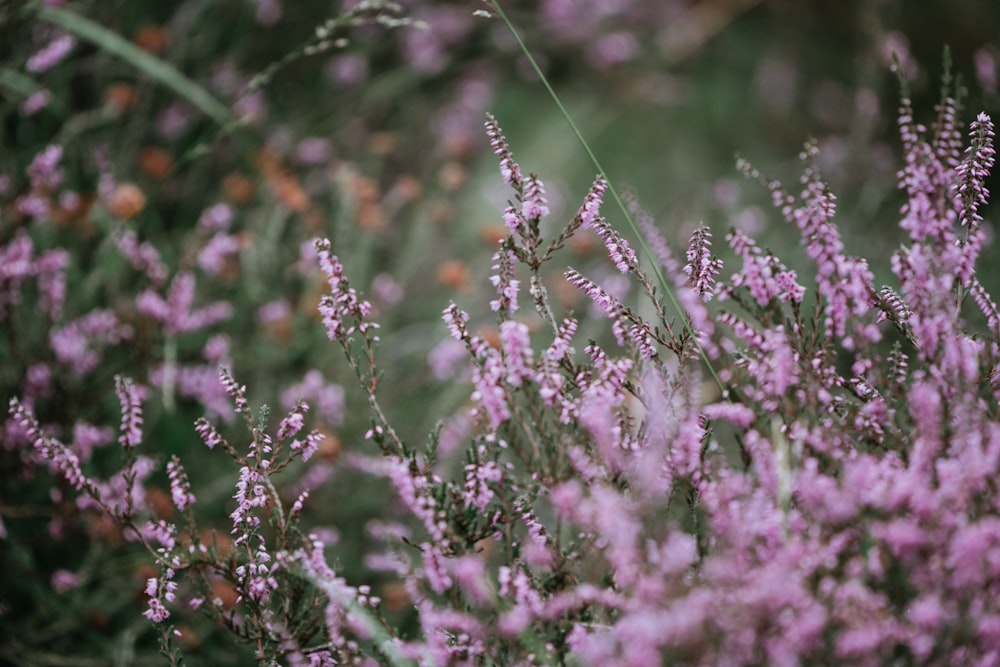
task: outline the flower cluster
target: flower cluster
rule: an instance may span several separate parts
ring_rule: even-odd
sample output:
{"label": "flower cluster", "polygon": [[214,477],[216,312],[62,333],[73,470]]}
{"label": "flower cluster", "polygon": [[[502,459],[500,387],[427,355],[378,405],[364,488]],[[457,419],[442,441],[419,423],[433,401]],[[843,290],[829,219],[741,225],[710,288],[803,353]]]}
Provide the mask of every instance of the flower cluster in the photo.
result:
{"label": "flower cluster", "polygon": [[[269,294],[243,314],[227,301],[203,301],[198,287],[258,258],[252,234],[230,233],[235,214],[227,203],[206,208],[193,226],[195,240],[177,261],[123,226],[130,216],[102,210],[117,224],[102,247],[134,274],[138,296],[89,310],[67,298],[67,273],[78,260],[60,249],[38,252],[32,233],[54,213],[65,177],[58,145],[36,154],[11,208],[24,223],[0,245],[0,322],[14,321],[30,293],[46,321],[44,358],[30,361],[3,424],[3,450],[23,480],[53,475],[48,534],[61,535],[75,518],[95,542],[145,552],[148,565],[134,569],[132,603],[160,634],[165,656],[175,665],[173,641],[194,649],[188,622],[198,613],[246,644],[259,664],[591,665],[704,664],[994,664],[1000,655],[1000,490],[994,478],[1000,463],[1000,312],[976,268],[989,235],[987,180],[994,165],[993,123],[984,113],[971,124],[964,153],[957,94],[945,93],[931,129],[917,123],[907,99],[898,119],[905,159],[897,180],[905,198],[899,223],[908,240],[889,262],[892,285],[878,286],[867,259],[852,255],[834,220],[836,203],[817,166],[818,147],[807,143],[797,195],[743,161],[739,169],[765,185],[782,219],[797,230],[812,268],[790,267],[740,230],[725,237],[740,266],[725,279],[709,226],[698,224],[681,254],[634,200],[626,207],[650,252],[641,261],[631,242],[600,213],[609,182],[598,175],[573,217],[556,230],[542,178],[520,167],[495,117],[487,116],[486,135],[510,192],[492,259],[491,292],[478,309],[449,304],[442,316],[449,338],[439,360],[456,387],[439,402],[420,396],[423,412],[460,395],[423,445],[392,425],[381,379],[406,379],[381,361],[377,321],[403,292],[387,273],[371,281],[375,306],[354,289],[330,239],[315,240],[289,272],[297,280],[321,278],[322,297]],[[144,374],[114,377],[122,468],[103,474],[116,433],[54,409],[66,384],[102,382],[106,347],[136,340]],[[288,348],[295,382],[267,387],[286,412],[275,421],[256,393],[272,371],[263,361],[244,386],[231,371],[240,342],[205,330],[244,315],[267,330],[267,345]],[[316,313],[364,395],[358,402],[335,383],[339,367],[301,368],[302,343],[285,328]],[[335,504],[334,518],[357,508],[328,502],[327,492],[360,480],[382,503],[366,526],[316,524],[315,507]],[[261,168],[287,210],[310,217],[310,193],[294,184],[276,157],[263,155]],[[204,444],[194,465],[156,415],[190,413],[173,395],[196,400],[202,413],[187,436]],[[577,232],[601,239],[603,268],[549,268]],[[545,23],[569,31],[571,20],[624,20],[623,10],[544,2]],[[54,68],[75,43],[54,32],[25,65],[31,73]],[[467,30],[459,18],[437,43],[409,44],[428,68]],[[365,225],[384,224],[374,182],[352,182]],[[86,564],[42,579],[67,598],[90,583]],[[623,32],[592,46],[606,62],[628,62],[635,46]],[[305,165],[325,162],[331,146],[315,138],[299,143],[295,158]],[[351,10],[392,22],[395,4],[365,0]],[[219,68],[217,86],[234,93],[243,85],[239,74]],[[279,21],[280,2],[257,2],[258,22]],[[113,401],[76,392],[93,412],[114,412]],[[184,112],[175,109],[160,131],[183,133]],[[575,302],[592,306],[590,316],[569,310]],[[116,185],[106,169],[101,192]]]}

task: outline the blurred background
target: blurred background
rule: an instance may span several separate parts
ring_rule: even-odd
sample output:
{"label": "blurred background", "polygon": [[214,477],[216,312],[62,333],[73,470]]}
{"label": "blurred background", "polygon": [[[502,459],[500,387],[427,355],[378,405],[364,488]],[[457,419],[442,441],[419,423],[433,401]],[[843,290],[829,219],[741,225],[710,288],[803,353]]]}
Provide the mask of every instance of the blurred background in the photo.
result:
{"label": "blurred background", "polygon": [[[454,449],[468,432],[463,364],[446,343],[440,312],[452,299],[473,315],[473,328],[488,334],[497,323],[489,311],[491,256],[504,232],[501,214],[509,197],[482,129],[486,112],[495,114],[521,166],[545,180],[552,213],[543,232],[552,237],[574,215],[596,171],[504,25],[485,2],[401,1],[397,28],[369,19],[317,36],[317,29],[359,3],[310,0],[179,0],[161,3],[83,0],[41,3],[61,13],[38,14],[38,3],[0,3],[0,243],[29,228],[38,246],[71,248],[71,292],[65,319],[108,307],[135,328],[136,336],[91,372],[61,374],[56,391],[37,405],[45,420],[65,427],[84,414],[97,423],[116,423],[112,375],[126,371],[150,387],[146,433],[159,462],[175,452],[190,461],[192,481],[210,490],[199,510],[224,533],[233,466],[203,451],[190,424],[204,413],[218,355],[207,343],[225,339],[228,360],[257,403],[280,405],[291,387],[321,406],[314,414],[331,443],[308,473],[321,488],[313,495],[311,520],[337,547],[332,562],[351,582],[374,576],[363,568],[370,518],[385,514],[385,495],[343,461],[365,449],[365,402],[314,313],[321,288],[307,241],[318,235],[330,237],[355,286],[374,302],[382,325],[383,400],[402,435],[417,446],[440,419]],[[1000,112],[1000,4],[992,0],[847,0],[840,2],[777,0],[510,0],[502,5],[618,188],[633,190],[680,254],[699,220],[711,226],[722,257],[726,229],[740,227],[807,275],[811,273],[796,235],[772,209],[764,187],[744,180],[734,167],[737,153],[796,192],[801,147],[811,137],[820,145],[819,164],[840,204],[838,216],[848,251],[868,258],[879,282],[892,283],[888,258],[900,241],[895,173],[901,163],[895,121],[901,92],[893,58],[912,91],[918,122],[933,123],[949,48],[952,72],[965,88],[963,127],[980,111]],[[22,576],[0,586],[0,632],[27,649],[0,657],[12,664],[57,664],[62,651],[76,651],[81,664],[125,664],[156,647],[141,611],[141,555],[106,558],[122,541],[90,524],[68,532],[71,548],[52,553],[54,510],[6,521],[11,538],[0,543],[0,559]],[[110,240],[128,231],[157,248],[168,271],[160,292],[181,269],[198,277],[198,304],[229,301],[233,314],[224,324],[171,339],[136,311],[134,298],[151,280],[131,269]],[[0,347],[0,390],[5,398],[23,393],[29,365],[53,357],[31,311],[23,311]],[[581,235],[552,263],[553,280],[569,263],[626,299],[629,293],[593,236]],[[169,85],[170,77],[117,54],[110,35],[173,67],[232,114],[221,123]],[[238,664],[242,659],[213,628],[186,628],[194,664]],[[53,143],[62,146],[63,182],[40,194],[24,175],[34,156]],[[989,290],[1000,287],[996,248],[984,254],[980,277]],[[38,225],[20,203],[28,194],[45,198],[50,224]],[[29,480],[1,492],[61,507]],[[237,441],[244,438],[223,400],[214,419]],[[165,388],[162,370],[168,361],[189,375],[189,384]],[[553,291],[563,310],[588,308],[573,289]],[[79,574],[76,585],[54,595],[53,575],[63,571]],[[7,440],[4,475],[22,465]],[[112,467],[116,455],[97,453],[92,464]],[[606,217],[624,232],[622,216],[606,204]],[[127,583],[111,595],[106,582],[125,576]],[[376,579],[388,600],[393,582]]]}

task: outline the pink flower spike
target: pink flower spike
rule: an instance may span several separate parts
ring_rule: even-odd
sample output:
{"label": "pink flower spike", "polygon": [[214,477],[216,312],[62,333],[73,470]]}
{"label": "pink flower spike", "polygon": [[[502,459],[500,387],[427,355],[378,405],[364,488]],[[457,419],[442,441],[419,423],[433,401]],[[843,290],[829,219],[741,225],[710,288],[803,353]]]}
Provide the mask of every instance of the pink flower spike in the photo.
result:
{"label": "pink flower spike", "polygon": [[174,504],[178,510],[184,511],[197,500],[191,490],[190,483],[183,467],[179,459],[175,454],[167,465],[168,478],[170,482],[171,494]]}
{"label": "pink flower spike", "polygon": [[487,114],[486,128],[491,147],[493,151],[500,161],[500,171],[505,182],[519,190],[522,186],[522,179],[519,165],[514,160],[511,151],[495,117],[491,114]]}
{"label": "pink flower spike", "polygon": [[141,403],[137,389],[131,379],[121,376],[116,376],[115,380],[116,390],[121,406],[121,435],[118,440],[125,448],[135,447],[142,441],[142,432],[141,428],[143,421]]}

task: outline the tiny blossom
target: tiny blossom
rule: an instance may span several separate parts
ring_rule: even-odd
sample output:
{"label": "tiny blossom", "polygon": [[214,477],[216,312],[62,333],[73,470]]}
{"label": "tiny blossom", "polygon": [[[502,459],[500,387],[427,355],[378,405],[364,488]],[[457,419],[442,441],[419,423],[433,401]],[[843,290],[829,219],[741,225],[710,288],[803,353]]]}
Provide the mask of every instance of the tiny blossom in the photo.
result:
{"label": "tiny blossom", "polygon": [[279,441],[283,441],[297,434],[304,427],[304,416],[308,411],[308,406],[305,402],[300,402],[294,406],[289,414],[280,422],[277,435]]}
{"label": "tiny blossom", "polygon": [[194,429],[208,448],[213,449],[222,443],[222,437],[215,429],[215,427],[208,423],[207,419],[201,417],[194,423]]}
{"label": "tiny blossom", "polygon": [[69,253],[61,249],[47,251],[34,262],[33,270],[37,276],[41,297],[40,310],[53,320],[61,316],[66,297],[66,268],[69,263]]}
{"label": "tiny blossom", "polygon": [[530,379],[533,375],[533,357],[528,328],[524,323],[509,320],[502,323],[500,329],[501,348],[507,368],[507,382],[513,386],[521,386],[523,379]]}
{"label": "tiny blossom", "polygon": [[754,241],[738,230],[732,230],[726,238],[732,248],[743,260],[743,266],[740,272],[732,276],[730,283],[735,287],[745,286],[759,305],[766,306],[773,298],[800,303],[805,293],[805,288],[797,283],[796,273],[786,268],[782,262],[769,253],[763,253]]}
{"label": "tiny blossom", "polygon": [[67,592],[80,586],[81,583],[80,574],[63,569],[54,571],[50,579],[50,585],[55,592],[61,594]]}
{"label": "tiny blossom", "polygon": [[341,385],[328,382],[321,371],[313,369],[307,371],[300,382],[290,386],[282,392],[282,405],[287,410],[292,410],[299,401],[306,401],[315,406],[318,415],[327,425],[338,426],[343,422],[345,413],[345,390]]}
{"label": "tiny blossom", "polygon": [[686,256],[688,261],[683,270],[689,277],[690,284],[704,301],[710,301],[714,293],[715,276],[721,271],[722,261],[711,255],[711,232],[708,227],[700,223],[692,234],[688,247]]}
{"label": "tiny blossom", "polygon": [[576,215],[576,219],[579,220],[579,226],[584,229],[591,227],[598,218],[603,199],[608,186],[607,182],[603,176],[598,175],[589,189],[584,201]]}
{"label": "tiny blossom", "polygon": [[115,376],[115,389],[121,405],[121,435],[118,440],[122,446],[127,448],[138,446],[142,439],[142,432],[141,428],[143,421],[141,403],[138,390],[130,378]]}
{"label": "tiny blossom", "polygon": [[390,457],[386,471],[387,475],[403,502],[424,525],[434,542],[439,544],[445,541],[445,524],[439,520],[437,502],[430,492],[429,481],[426,476],[419,473],[414,469],[415,465],[399,457]]}
{"label": "tiny blossom", "polygon": [[155,285],[160,286],[164,284],[168,276],[168,270],[155,247],[148,242],[139,242],[136,233],[130,230],[125,232],[116,239],[116,246],[134,268],[144,273]]}
{"label": "tiny blossom", "polygon": [[133,333],[131,327],[122,323],[111,310],[94,310],[89,313],[49,332],[49,343],[57,359],[68,367],[76,374],[83,375],[90,373],[99,366],[102,356],[100,350],[102,344],[117,344],[132,337]]}
{"label": "tiny blossom", "polygon": [[167,465],[167,471],[170,484],[172,500],[179,511],[185,510],[196,501],[195,495],[191,492],[190,483],[179,459],[174,455]]}
{"label": "tiny blossom", "polygon": [[233,400],[235,404],[235,409],[238,414],[250,415],[250,408],[246,396],[246,387],[238,384],[226,367],[219,370],[219,378],[222,385],[227,393]]}
{"label": "tiny blossom", "polygon": [[427,357],[427,363],[434,377],[439,380],[447,380],[458,376],[468,365],[468,353],[466,348],[462,343],[451,338],[446,338],[432,348]]}
{"label": "tiny blossom", "polygon": [[50,145],[34,157],[27,170],[28,176],[33,189],[39,190],[55,188],[62,182],[63,176],[59,164],[63,156],[63,148],[58,145]]}
{"label": "tiny blossom", "polygon": [[[502,471],[495,461],[478,461],[465,465],[464,501],[467,507],[475,507],[481,511],[485,511],[486,507],[495,496],[490,484],[499,484],[502,479]],[[486,451],[480,451],[481,457]]]}
{"label": "tiny blossom", "polygon": [[738,403],[719,402],[707,405],[702,408],[702,414],[709,420],[724,420],[729,422],[740,428],[747,428],[754,420],[756,416],[753,410],[745,405]]}
{"label": "tiny blossom", "polygon": [[443,312],[443,318],[451,335],[455,340],[462,341],[468,341],[469,335],[465,326],[469,319],[469,315],[452,302]]}
{"label": "tiny blossom", "polygon": [[522,179],[519,165],[514,161],[513,156],[505,138],[496,120],[491,114],[487,114],[486,129],[492,150],[499,159],[501,175],[506,183],[520,189],[522,183]]}
{"label": "tiny blossom", "polygon": [[635,271],[638,267],[638,259],[628,242],[602,217],[598,216],[591,221],[591,225],[602,240],[609,254],[617,269],[623,274]]}
{"label": "tiny blossom", "polygon": [[295,148],[295,157],[297,162],[304,165],[321,165],[326,163],[332,158],[332,148],[331,143],[328,138],[316,136],[314,137],[308,137],[298,142]]}
{"label": "tiny blossom", "polygon": [[199,266],[207,275],[218,275],[225,269],[227,260],[237,255],[240,251],[240,243],[238,237],[220,232],[213,235],[209,241],[199,253],[197,260]]}
{"label": "tiny blossom", "polygon": [[508,316],[517,311],[520,281],[514,278],[516,262],[516,258],[510,249],[502,249],[493,255],[493,269],[498,272],[490,277],[490,281],[496,289],[498,298],[490,301],[490,308],[495,312],[501,312],[504,316]]}
{"label": "tiny blossom", "polygon": [[522,204],[521,212],[525,220],[538,220],[548,215],[549,210],[545,196],[545,190],[544,185],[540,179],[532,173],[527,180],[524,191],[524,198]]}
{"label": "tiny blossom", "polygon": [[526,235],[527,231],[523,217],[513,206],[508,206],[504,211],[502,217],[505,224],[511,234],[522,237]]}
{"label": "tiny blossom", "polygon": [[0,247],[0,320],[6,319],[10,308],[21,301],[21,283],[32,274],[33,268],[32,258],[34,251],[33,242],[24,230],[18,230],[9,241]]}
{"label": "tiny blossom", "polygon": [[15,397],[9,400],[8,413],[14,422],[21,427],[34,449],[42,459],[48,462],[51,468],[61,473],[70,484],[79,491],[94,489],[93,482],[86,477],[81,468],[79,459],[76,454],[59,441],[46,433],[38,422],[31,410]]}
{"label": "tiny blossom", "polygon": [[28,72],[41,73],[53,68],[67,56],[75,45],[75,40],[71,35],[59,32],[40,50],[32,55],[25,64],[25,68]]}
{"label": "tiny blossom", "polygon": [[508,404],[504,387],[507,372],[500,354],[497,350],[490,347],[482,339],[474,338],[473,342],[477,348],[476,353],[478,361],[473,373],[473,382],[475,389],[471,397],[485,412],[490,422],[491,428],[496,429],[502,423],[511,417],[510,408]]}
{"label": "tiny blossom", "polygon": [[356,331],[365,334],[369,328],[378,328],[379,324],[365,321],[372,311],[372,305],[367,301],[359,299],[355,290],[350,287],[339,259],[332,254],[330,241],[318,238],[315,242],[320,267],[326,276],[331,293],[322,297],[319,307],[330,340],[344,340]]}
{"label": "tiny blossom", "polygon": [[229,318],[232,313],[232,307],[228,302],[218,301],[201,308],[193,308],[196,294],[196,282],[193,274],[185,271],[176,275],[170,286],[166,300],[154,290],[146,290],[136,297],[136,308],[143,314],[160,322],[167,333],[174,334],[199,330],[212,326]]}
{"label": "tiny blossom", "polygon": [[371,292],[375,297],[380,306],[393,306],[398,304],[402,300],[405,295],[405,290],[390,273],[382,272],[375,275],[372,280],[371,287]]}
{"label": "tiny blossom", "polygon": [[95,426],[81,421],[74,424],[72,448],[81,461],[89,461],[94,449],[106,446],[114,440],[114,431],[109,428]]}
{"label": "tiny blossom", "polygon": [[41,88],[30,94],[21,104],[19,108],[22,114],[27,117],[33,116],[49,106],[51,99],[51,91],[45,88]]}
{"label": "tiny blossom", "polygon": [[164,582],[163,578],[148,578],[144,592],[149,597],[147,610],[143,612],[143,616],[155,623],[160,623],[166,620],[170,616],[170,612],[163,603],[166,594],[174,592],[168,586],[176,587],[176,583],[171,581]]}
{"label": "tiny blossom", "polygon": [[561,324],[551,344],[545,351],[544,356],[552,361],[561,361],[567,354],[572,355],[573,351],[570,345],[572,339],[576,332],[578,325],[578,321],[573,318],[565,318]]}
{"label": "tiny blossom", "polygon": [[199,229],[209,232],[224,232],[228,230],[231,224],[233,217],[233,212],[231,207],[227,204],[223,203],[218,203],[203,210],[198,220],[198,224]]}
{"label": "tiny blossom", "polygon": [[304,441],[293,440],[290,446],[293,451],[299,451],[302,461],[308,461],[317,450],[320,443],[327,437],[319,431],[313,430],[305,437]]}
{"label": "tiny blossom", "polygon": [[974,270],[974,265],[984,241],[984,234],[980,228],[982,217],[979,212],[979,207],[988,204],[989,192],[985,183],[994,164],[995,151],[993,146],[994,130],[990,117],[984,113],[980,113],[972,124],[970,132],[972,140],[965,157],[956,169],[956,175],[959,179],[956,194],[961,201],[959,208],[959,223],[966,228],[965,247],[957,277],[965,286],[970,283]]}
{"label": "tiny blossom", "polygon": [[240,470],[239,476],[234,497],[237,502],[237,507],[230,515],[233,525],[232,533],[238,535],[237,543],[244,541],[249,531],[260,525],[260,518],[252,513],[254,509],[265,507],[269,501],[267,490],[266,479],[262,473],[244,465]]}
{"label": "tiny blossom", "polygon": [[579,289],[606,315],[610,317],[616,317],[622,305],[610,294],[592,281],[586,278],[574,269],[569,269],[564,274],[568,282]]}

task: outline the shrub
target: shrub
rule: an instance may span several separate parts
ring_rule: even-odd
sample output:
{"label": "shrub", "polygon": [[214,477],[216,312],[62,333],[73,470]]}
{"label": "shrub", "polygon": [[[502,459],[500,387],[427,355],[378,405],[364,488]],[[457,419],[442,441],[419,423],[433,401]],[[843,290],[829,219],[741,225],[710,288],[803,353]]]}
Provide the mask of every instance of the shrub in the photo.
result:
{"label": "shrub", "polygon": [[[73,653],[75,643],[96,643],[123,662],[146,657],[149,623],[167,662],[290,664],[585,664],[992,664],[1000,659],[1000,526],[995,472],[1000,464],[1000,313],[975,269],[990,232],[982,215],[994,156],[992,120],[980,113],[962,138],[959,92],[946,86],[930,128],[917,123],[905,88],[898,119],[903,151],[901,228],[908,240],[890,259],[894,285],[878,286],[866,259],[848,255],[833,217],[837,206],[816,165],[817,146],[806,144],[798,195],[741,159],[739,170],[764,186],[815,268],[812,280],[735,228],[724,236],[740,266],[729,270],[713,252],[713,230],[697,226],[682,258],[633,196],[621,208],[638,233],[638,249],[601,214],[605,198],[619,195],[599,174],[566,225],[554,223],[542,178],[521,168],[495,117],[487,116],[485,133],[510,192],[492,265],[490,302],[443,308],[447,336],[428,359],[434,371],[469,399],[457,413],[445,412],[424,443],[392,409],[404,373],[387,361],[380,337],[399,288],[389,280],[371,280],[371,300],[354,286],[346,233],[268,254],[230,229],[234,211],[227,203],[208,206],[178,246],[158,248],[134,229],[147,197],[136,184],[117,181],[99,158],[99,201],[86,203],[67,183],[64,149],[56,143],[39,151],[5,194],[0,262],[3,386],[11,392],[2,449],[4,598],[27,609],[0,607],[7,660],[51,661],[31,647],[49,639],[53,655]],[[597,242],[638,295],[631,299],[590,272],[559,264],[576,236]],[[265,153],[258,164],[281,206],[295,211],[306,194],[279,161]],[[377,501],[324,508],[336,469],[360,479]],[[343,359],[335,371],[301,358],[322,330]],[[367,422],[366,443],[341,453],[334,430],[346,417]],[[241,331],[252,322],[279,353],[256,359]],[[57,34],[29,65],[39,71],[73,47]],[[86,625],[30,627],[59,603],[58,620],[80,614]],[[342,543],[324,522],[332,515],[366,532]],[[222,634],[250,652],[204,648]],[[268,401],[284,411],[274,426]]]}

